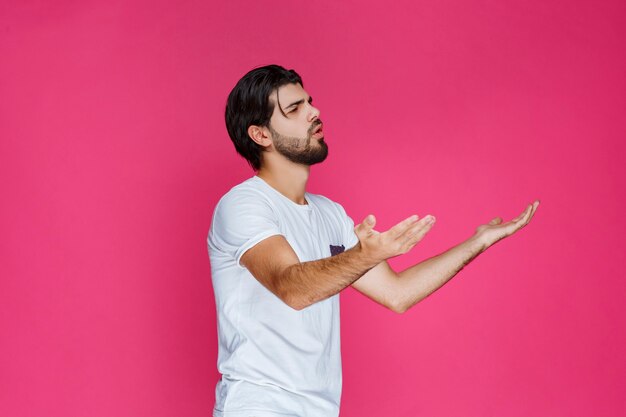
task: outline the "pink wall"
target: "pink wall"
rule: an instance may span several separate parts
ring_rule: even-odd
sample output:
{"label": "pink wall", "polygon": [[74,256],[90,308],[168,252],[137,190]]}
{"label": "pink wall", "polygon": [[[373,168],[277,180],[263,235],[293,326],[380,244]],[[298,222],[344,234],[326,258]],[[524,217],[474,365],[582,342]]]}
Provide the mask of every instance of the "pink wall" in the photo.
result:
{"label": "pink wall", "polygon": [[469,237],[477,226],[498,215],[511,219],[536,197],[543,201],[530,226],[481,255],[444,288],[404,315],[392,314],[350,289],[342,294],[344,381],[342,416],[614,416],[626,414],[624,231],[626,108],[626,7],[624,1],[563,1],[300,2],[13,1],[0,5],[0,312],[0,416],[209,416],[217,379],[215,310],[205,240],[214,204],[227,189],[252,174],[227,138],[222,115],[226,96],[239,77],[253,67],[275,62],[298,70],[321,112],[330,149],[329,160],[313,169],[309,189],[340,201],[358,222],[369,212],[377,215],[381,230],[412,213],[437,216],[435,228],[411,253],[392,262],[400,268],[439,253]]}

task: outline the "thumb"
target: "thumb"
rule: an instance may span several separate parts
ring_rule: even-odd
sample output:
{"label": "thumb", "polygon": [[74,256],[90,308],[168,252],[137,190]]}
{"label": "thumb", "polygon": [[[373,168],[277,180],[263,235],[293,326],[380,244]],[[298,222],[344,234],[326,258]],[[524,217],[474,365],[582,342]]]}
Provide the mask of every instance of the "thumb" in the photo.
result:
{"label": "thumb", "polygon": [[355,231],[357,234],[369,234],[375,225],[376,224],[376,220],[375,216],[370,214],[370,215],[366,216],[362,223],[355,227]]}
{"label": "thumb", "polygon": [[501,217],[497,217],[493,219],[488,223],[491,225],[496,225],[501,223],[502,222],[502,218]]}

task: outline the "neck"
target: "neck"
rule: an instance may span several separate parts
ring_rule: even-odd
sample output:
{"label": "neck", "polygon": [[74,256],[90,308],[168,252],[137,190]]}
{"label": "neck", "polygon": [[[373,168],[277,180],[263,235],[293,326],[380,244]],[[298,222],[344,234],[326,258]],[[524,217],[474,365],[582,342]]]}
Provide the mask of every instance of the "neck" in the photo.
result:
{"label": "neck", "polygon": [[306,186],[310,173],[310,166],[297,164],[285,160],[278,164],[263,164],[257,175],[275,189],[297,204],[308,204],[305,199]]}

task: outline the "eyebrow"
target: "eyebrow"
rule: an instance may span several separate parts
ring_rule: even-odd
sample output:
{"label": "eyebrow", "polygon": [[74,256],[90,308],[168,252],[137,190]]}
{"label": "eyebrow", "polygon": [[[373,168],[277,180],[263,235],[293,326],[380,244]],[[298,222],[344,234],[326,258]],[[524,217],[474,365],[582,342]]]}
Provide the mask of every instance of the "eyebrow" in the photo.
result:
{"label": "eyebrow", "polygon": [[[290,104],[283,109],[286,110],[292,107],[297,106],[303,103],[304,103],[304,99],[301,99],[297,101]],[[310,95],[308,101],[310,103],[312,103],[313,99]]]}

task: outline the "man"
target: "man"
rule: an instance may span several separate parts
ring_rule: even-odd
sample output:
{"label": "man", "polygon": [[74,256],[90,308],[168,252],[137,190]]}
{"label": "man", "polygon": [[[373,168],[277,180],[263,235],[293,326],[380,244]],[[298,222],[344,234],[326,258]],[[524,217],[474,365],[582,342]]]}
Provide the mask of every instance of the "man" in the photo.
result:
{"label": "man", "polygon": [[385,232],[374,231],[376,219],[370,214],[356,227],[340,205],[322,196],[305,192],[311,165],[322,162],[328,151],[319,110],[313,106],[311,96],[304,90],[301,78],[295,71],[272,65],[252,70],[241,79],[230,93],[226,108],[226,126],[236,149],[258,174],[231,189],[219,202],[215,210],[208,241],[218,318],[218,368],[223,378],[217,383],[214,417],[296,417],[338,416],[341,388],[341,365],[339,333],[339,292],[350,285],[361,293],[395,312],[402,313],[443,285],[479,254],[499,240],[514,233],[529,222],[538,206],[537,200],[514,220],[505,223],[498,217],[479,227],[471,238],[441,254],[396,274],[385,260],[407,252],[416,245],[433,226],[435,218],[429,215],[420,219],[415,214]]}

